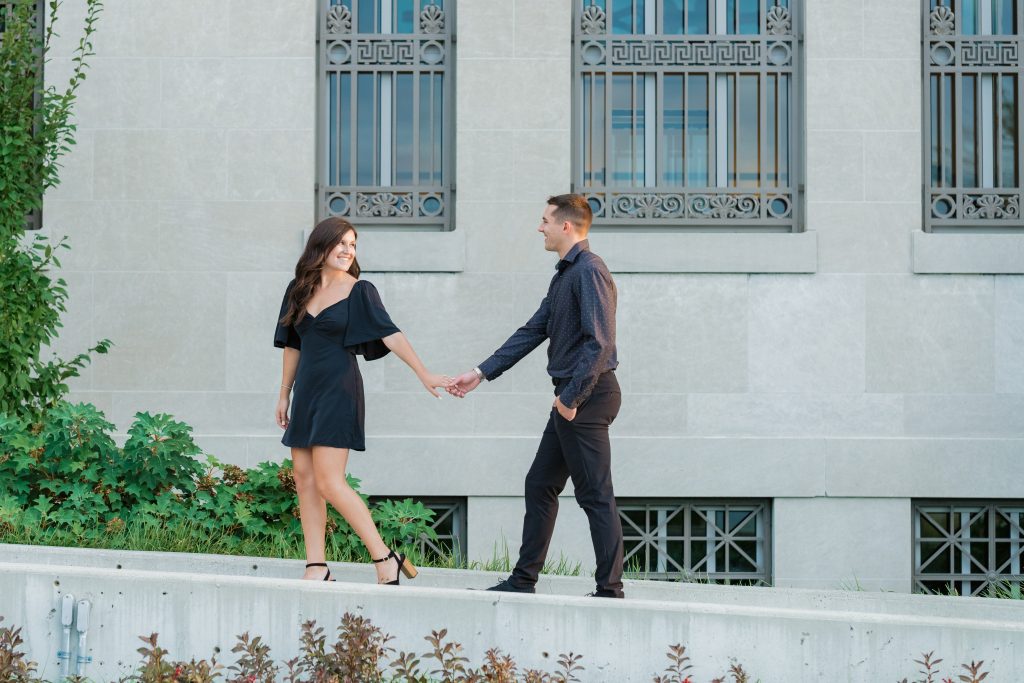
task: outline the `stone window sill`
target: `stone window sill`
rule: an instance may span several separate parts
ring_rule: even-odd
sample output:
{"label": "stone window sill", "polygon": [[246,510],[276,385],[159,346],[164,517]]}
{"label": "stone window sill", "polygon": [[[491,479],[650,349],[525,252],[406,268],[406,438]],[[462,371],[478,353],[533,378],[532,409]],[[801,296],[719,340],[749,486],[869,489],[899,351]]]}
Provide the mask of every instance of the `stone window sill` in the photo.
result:
{"label": "stone window sill", "polygon": [[752,233],[720,232],[714,233],[634,232],[622,231],[591,231],[590,240],[594,250],[602,256],[612,272],[625,273],[813,273],[817,271],[817,237],[815,232],[791,233]]}
{"label": "stone window sill", "polygon": [[913,236],[913,267],[915,273],[926,274],[1024,274],[1024,234],[944,233],[927,233],[920,231]]}
{"label": "stone window sill", "polygon": [[359,234],[359,251],[366,254],[364,268],[366,272],[462,272],[465,267],[465,230],[424,232],[420,231],[378,230],[363,228]]}

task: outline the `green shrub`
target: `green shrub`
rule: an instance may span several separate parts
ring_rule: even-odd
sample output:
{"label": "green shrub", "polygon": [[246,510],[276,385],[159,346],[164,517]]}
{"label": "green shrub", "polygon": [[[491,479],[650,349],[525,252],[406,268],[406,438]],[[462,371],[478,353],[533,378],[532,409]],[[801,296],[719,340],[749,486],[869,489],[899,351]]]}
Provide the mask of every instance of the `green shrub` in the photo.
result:
{"label": "green shrub", "polygon": [[[169,535],[206,549],[212,541],[220,551],[248,547],[293,548],[302,535],[291,462],[263,462],[251,470],[221,463],[211,456],[205,456],[192,438],[191,427],[164,414],[137,413],[123,448],[117,446],[112,436],[115,428],[94,405],[62,403],[48,410],[41,423],[29,423],[25,418],[0,415],[0,541],[25,540],[26,535],[43,540],[72,536],[84,544],[105,547],[122,536],[135,534],[158,539]],[[437,539],[430,525],[434,513],[416,501],[380,502],[372,512],[385,543],[394,548],[409,544],[423,536]],[[365,549],[357,536],[335,510],[329,507],[328,528],[333,556],[343,559],[367,559]],[[360,482],[350,475],[347,482],[358,492]]]}
{"label": "green shrub", "polygon": [[44,192],[58,184],[59,159],[73,146],[75,126],[70,117],[77,90],[86,77],[86,60],[92,53],[91,38],[102,6],[99,0],[85,0],[86,16],[82,36],[72,56],[73,69],[68,85],[60,92],[54,86],[44,87],[42,67],[50,52],[60,1],[50,0],[46,32],[40,33],[35,25],[35,0],[12,0],[5,6],[3,39],[0,43],[0,369],[0,412],[36,420],[67,393],[67,380],[78,375],[93,353],[106,353],[111,342],[100,340],[92,348],[69,359],[41,357],[45,349],[53,344],[61,327],[60,316],[66,311],[67,289],[65,281],[51,276],[51,269],[60,267],[57,251],[68,247],[64,239],[52,243],[41,235],[25,240],[26,216],[41,208]]}

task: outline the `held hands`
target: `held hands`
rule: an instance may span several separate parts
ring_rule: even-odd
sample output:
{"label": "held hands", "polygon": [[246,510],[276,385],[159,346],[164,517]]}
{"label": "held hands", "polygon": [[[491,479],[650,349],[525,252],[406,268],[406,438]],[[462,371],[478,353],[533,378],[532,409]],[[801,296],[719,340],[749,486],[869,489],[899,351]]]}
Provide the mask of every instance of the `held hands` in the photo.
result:
{"label": "held hands", "polygon": [[425,372],[419,376],[420,381],[430,394],[439,399],[442,397],[435,389],[440,388],[448,389],[453,380],[452,378],[447,376]]}
{"label": "held hands", "polygon": [[445,387],[448,393],[453,396],[459,398],[463,398],[481,383],[479,376],[472,370],[471,370],[451,379],[450,383]]}
{"label": "held hands", "polygon": [[556,397],[554,401],[553,406],[564,419],[569,422],[573,421],[577,414],[577,408],[568,408],[561,402],[560,397]]}

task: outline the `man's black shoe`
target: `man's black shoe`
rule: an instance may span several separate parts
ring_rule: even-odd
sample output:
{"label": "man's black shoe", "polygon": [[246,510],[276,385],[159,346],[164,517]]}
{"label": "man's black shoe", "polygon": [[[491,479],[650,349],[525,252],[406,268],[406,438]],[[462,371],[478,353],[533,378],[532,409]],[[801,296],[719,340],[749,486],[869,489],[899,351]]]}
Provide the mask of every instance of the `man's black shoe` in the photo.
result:
{"label": "man's black shoe", "polygon": [[531,586],[526,588],[515,586],[506,578],[494,586],[485,589],[489,591],[520,593],[532,594],[536,592],[535,588]]}
{"label": "man's black shoe", "polygon": [[613,598],[624,599],[624,593],[620,592],[618,593],[611,591],[603,590],[599,590],[586,594],[585,598],[587,597]]}

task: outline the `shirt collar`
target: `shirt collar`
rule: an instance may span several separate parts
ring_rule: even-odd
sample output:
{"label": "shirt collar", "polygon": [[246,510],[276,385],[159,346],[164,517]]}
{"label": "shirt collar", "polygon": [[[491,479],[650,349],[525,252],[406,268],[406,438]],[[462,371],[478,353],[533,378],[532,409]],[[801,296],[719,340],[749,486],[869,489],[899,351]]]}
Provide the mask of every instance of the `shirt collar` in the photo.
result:
{"label": "shirt collar", "polygon": [[581,252],[589,251],[589,241],[585,239],[574,245],[564,257],[557,262],[556,269],[560,272],[562,271],[575,261]]}

